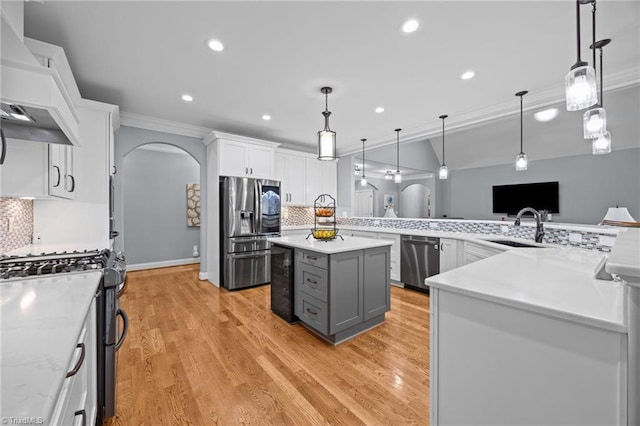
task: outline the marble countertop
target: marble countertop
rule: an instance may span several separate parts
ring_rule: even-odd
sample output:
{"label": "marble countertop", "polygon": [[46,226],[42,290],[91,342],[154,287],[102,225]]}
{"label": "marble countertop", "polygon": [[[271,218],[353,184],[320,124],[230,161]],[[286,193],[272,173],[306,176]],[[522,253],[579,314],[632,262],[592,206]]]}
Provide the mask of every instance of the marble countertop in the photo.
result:
{"label": "marble countertop", "polygon": [[1,343],[0,372],[1,414],[2,418],[42,417],[47,425],[76,351],[76,343],[103,272],[95,272],[59,275],[52,277],[0,281],[0,333]]}
{"label": "marble countertop", "polygon": [[601,266],[605,254],[593,251],[561,248],[518,248],[427,278],[424,282],[430,286],[556,317],[623,333],[627,330],[624,319],[625,292],[623,283],[596,279],[593,272]]}
{"label": "marble countertop", "polygon": [[30,244],[8,252],[3,254],[10,256],[23,256],[31,254],[37,254],[57,252],[69,252],[86,250],[90,251],[95,250],[101,250],[109,247],[108,243],[103,242],[83,243],[71,242],[69,243],[41,244]]}
{"label": "marble countertop", "polygon": [[637,286],[637,278],[640,278],[640,229],[633,229],[629,228],[624,232],[619,233],[614,246],[610,254],[606,267],[607,272],[623,276],[636,278],[636,283],[629,283]]}
{"label": "marble countertop", "polygon": [[367,238],[344,236],[344,240],[337,238],[333,240],[326,241],[316,240],[311,237],[308,239],[303,235],[295,235],[291,236],[271,238],[267,239],[272,243],[284,246],[312,251],[325,254],[332,254],[378,247],[390,246],[394,243],[392,241]]}

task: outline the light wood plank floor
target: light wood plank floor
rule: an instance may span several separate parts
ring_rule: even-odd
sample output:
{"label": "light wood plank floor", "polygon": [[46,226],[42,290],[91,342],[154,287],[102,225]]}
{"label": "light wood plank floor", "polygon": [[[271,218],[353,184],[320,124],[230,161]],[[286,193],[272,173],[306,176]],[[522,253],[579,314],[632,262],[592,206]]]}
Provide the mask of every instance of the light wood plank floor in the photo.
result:
{"label": "light wood plank floor", "polygon": [[270,311],[270,286],[265,286],[234,292],[218,289],[207,282],[198,280],[195,265],[128,273],[129,288],[120,300],[130,319],[129,335],[118,353],[117,414],[107,425],[168,425],[305,424],[382,425],[429,424],[429,296],[418,292],[392,287],[392,307],[384,324],[337,347],[327,344],[299,325],[289,325]]}

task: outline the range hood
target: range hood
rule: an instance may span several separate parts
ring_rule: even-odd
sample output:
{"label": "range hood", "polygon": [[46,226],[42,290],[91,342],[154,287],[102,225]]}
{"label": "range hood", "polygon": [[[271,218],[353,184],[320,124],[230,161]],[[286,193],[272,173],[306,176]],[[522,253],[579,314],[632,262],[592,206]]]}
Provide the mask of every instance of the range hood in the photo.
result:
{"label": "range hood", "polygon": [[2,120],[0,124],[5,137],[11,139],[16,139],[58,144],[72,145],[73,144],[60,128],[47,109],[23,106],[1,102],[0,116]]}

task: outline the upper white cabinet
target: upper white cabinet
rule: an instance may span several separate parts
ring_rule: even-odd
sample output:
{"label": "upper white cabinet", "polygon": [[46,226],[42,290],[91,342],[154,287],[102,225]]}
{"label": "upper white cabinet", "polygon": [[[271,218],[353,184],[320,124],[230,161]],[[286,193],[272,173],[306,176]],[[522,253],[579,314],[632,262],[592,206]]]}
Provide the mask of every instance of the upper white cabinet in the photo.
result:
{"label": "upper white cabinet", "polygon": [[314,158],[306,158],[306,163],[305,165],[306,169],[305,173],[306,189],[305,198],[306,204],[312,205],[317,197],[321,194],[326,193],[323,191],[322,170],[322,162]]}
{"label": "upper white cabinet", "polygon": [[301,205],[305,204],[305,174],[306,168],[305,157],[300,156],[277,153],[275,162],[276,164],[276,178],[280,181],[281,201],[282,205]]}
{"label": "upper white cabinet", "polygon": [[8,139],[6,143],[6,152],[5,161],[0,167],[0,196],[5,197],[41,197],[48,196],[49,186],[49,154],[48,145],[40,142],[34,142]]}
{"label": "upper white cabinet", "polygon": [[337,200],[337,162],[333,161],[318,161],[321,166],[321,171],[322,193],[328,194]]}
{"label": "upper white cabinet", "polygon": [[49,144],[49,165],[48,194],[52,196],[71,199],[75,198],[76,182],[76,178],[74,170],[74,164],[75,160],[73,147],[63,145]]}
{"label": "upper white cabinet", "polygon": [[274,178],[274,147],[254,144],[246,142],[224,139],[218,139],[219,155],[219,175],[224,176],[233,176],[272,179]]}

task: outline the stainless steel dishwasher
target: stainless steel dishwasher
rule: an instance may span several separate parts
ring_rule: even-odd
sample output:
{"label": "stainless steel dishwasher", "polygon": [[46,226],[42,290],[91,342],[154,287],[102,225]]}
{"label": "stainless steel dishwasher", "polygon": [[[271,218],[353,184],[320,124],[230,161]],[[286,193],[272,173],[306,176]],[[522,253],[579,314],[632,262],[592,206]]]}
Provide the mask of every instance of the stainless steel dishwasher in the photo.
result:
{"label": "stainless steel dishwasher", "polygon": [[401,238],[401,281],[408,287],[428,291],[429,287],[424,284],[425,278],[439,274],[439,257],[440,253],[439,246],[439,238],[403,235]]}

